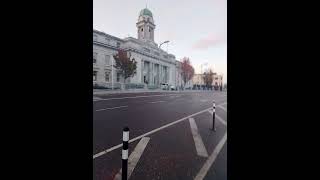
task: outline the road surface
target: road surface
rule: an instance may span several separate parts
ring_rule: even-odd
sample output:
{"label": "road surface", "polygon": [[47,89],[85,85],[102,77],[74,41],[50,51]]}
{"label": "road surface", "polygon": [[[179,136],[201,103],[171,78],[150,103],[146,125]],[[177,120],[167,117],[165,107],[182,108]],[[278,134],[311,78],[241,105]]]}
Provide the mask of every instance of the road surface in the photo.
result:
{"label": "road surface", "polygon": [[[124,126],[128,126],[130,130],[129,157],[129,180],[144,180],[161,179],[168,180],[180,179],[184,180],[193,179],[204,179],[227,180],[227,93],[216,91],[190,92],[180,92],[178,93],[169,91],[164,93],[157,92],[149,93],[115,94],[94,96],[93,108],[93,180],[112,180],[121,177],[121,172],[122,130]],[[212,105],[214,100],[216,103],[216,131],[209,130],[212,126]]]}

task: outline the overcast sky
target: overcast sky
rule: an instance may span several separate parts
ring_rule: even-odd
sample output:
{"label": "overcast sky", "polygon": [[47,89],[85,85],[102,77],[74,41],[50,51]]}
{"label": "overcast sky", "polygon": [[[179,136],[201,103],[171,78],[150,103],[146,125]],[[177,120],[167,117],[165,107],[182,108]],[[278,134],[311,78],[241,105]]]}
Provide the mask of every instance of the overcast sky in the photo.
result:
{"label": "overcast sky", "polygon": [[149,10],[153,13],[153,18],[156,26],[155,31],[155,42],[158,43],[168,40],[171,42],[167,45],[162,45],[162,49],[166,50],[170,53],[175,55],[178,61],[184,57],[189,57],[197,73],[201,73],[201,64],[207,63],[207,66],[203,65],[202,72],[207,68],[211,68],[216,72],[224,75],[224,83],[227,79],[227,0],[137,0],[93,0],[93,28],[95,29],[120,38],[124,38],[129,36],[137,38],[137,33],[136,24],[140,11],[147,6]]}

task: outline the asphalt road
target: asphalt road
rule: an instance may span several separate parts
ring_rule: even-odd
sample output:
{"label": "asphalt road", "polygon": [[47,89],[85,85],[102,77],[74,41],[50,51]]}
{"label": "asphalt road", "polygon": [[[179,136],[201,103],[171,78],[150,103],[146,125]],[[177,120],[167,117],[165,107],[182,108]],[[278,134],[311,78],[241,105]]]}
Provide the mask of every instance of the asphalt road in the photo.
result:
{"label": "asphalt road", "polygon": [[[150,138],[147,142],[136,163],[130,177],[131,180],[156,179],[181,179],[185,180],[198,178],[203,179],[215,179],[222,180],[227,179],[227,145],[226,141],[227,127],[227,93],[223,92],[203,91],[204,92],[156,93],[140,93],[105,95],[100,95],[98,100],[94,100],[93,109],[94,114],[93,119],[93,180],[113,180],[121,168],[122,130],[124,126],[128,126],[130,130],[130,139],[140,137],[129,144],[129,157],[138,144],[145,137]],[[212,121],[212,104],[214,100],[216,103],[216,132],[211,131]],[[195,121],[196,131],[192,129],[190,117]],[[206,151],[207,156],[200,156],[198,150]],[[106,150],[111,150],[106,153],[100,154]],[[200,139],[201,143],[196,143]]]}

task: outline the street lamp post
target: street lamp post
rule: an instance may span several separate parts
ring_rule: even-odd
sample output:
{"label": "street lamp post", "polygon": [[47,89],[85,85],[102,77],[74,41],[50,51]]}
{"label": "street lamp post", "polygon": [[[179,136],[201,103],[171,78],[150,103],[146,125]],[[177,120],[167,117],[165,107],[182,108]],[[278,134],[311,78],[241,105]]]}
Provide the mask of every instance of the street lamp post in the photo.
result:
{"label": "street lamp post", "polygon": [[110,64],[112,64],[111,69],[112,79],[111,77],[112,81],[112,90],[114,90],[114,80],[113,79],[114,77],[113,72],[114,74],[113,69],[113,58],[111,58],[112,63]]}
{"label": "street lamp post", "polygon": [[169,43],[171,41],[166,40],[168,41],[165,41],[161,43],[160,42],[159,48],[161,48],[161,45],[165,43]]}
{"label": "street lamp post", "polygon": [[171,42],[167,40],[165,41],[161,43],[160,42],[159,49],[161,49],[161,45],[167,43]]}
{"label": "street lamp post", "polygon": [[177,72],[177,65],[175,61],[175,89],[177,86],[177,75],[176,70]]}

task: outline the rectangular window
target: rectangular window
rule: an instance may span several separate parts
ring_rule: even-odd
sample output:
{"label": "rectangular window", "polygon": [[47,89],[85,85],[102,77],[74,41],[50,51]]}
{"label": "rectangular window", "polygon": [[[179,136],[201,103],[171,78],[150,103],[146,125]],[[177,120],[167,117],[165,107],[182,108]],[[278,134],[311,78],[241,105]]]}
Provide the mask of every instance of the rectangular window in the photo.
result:
{"label": "rectangular window", "polygon": [[110,72],[106,72],[105,75],[105,80],[106,82],[110,82]]}
{"label": "rectangular window", "polygon": [[97,61],[97,53],[93,52],[93,63],[96,63]]}
{"label": "rectangular window", "polygon": [[110,55],[106,55],[105,58],[105,63],[106,65],[110,65]]}
{"label": "rectangular window", "polygon": [[97,71],[93,71],[93,81],[97,81]]}
{"label": "rectangular window", "polygon": [[120,42],[118,42],[116,43],[117,47],[120,47]]}
{"label": "rectangular window", "polygon": [[120,82],[120,79],[121,73],[117,73],[117,82]]}

